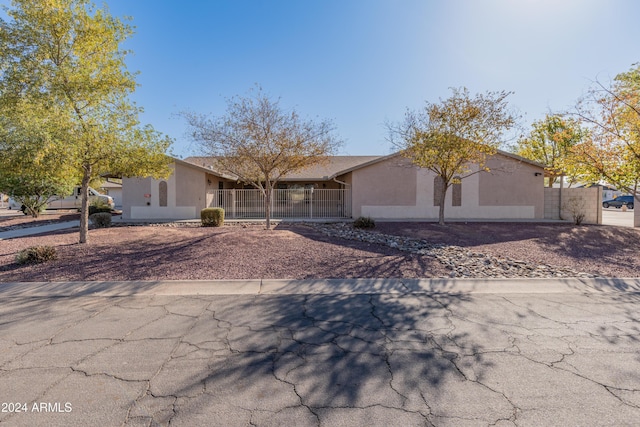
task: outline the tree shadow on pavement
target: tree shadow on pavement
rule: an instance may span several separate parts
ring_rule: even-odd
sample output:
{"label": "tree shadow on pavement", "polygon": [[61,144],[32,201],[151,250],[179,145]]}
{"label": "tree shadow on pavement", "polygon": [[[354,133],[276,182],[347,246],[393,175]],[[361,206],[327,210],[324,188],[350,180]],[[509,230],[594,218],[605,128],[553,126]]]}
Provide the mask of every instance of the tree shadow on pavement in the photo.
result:
{"label": "tree shadow on pavement", "polygon": [[[466,296],[441,294],[436,298],[427,295],[379,294],[354,294],[350,295],[262,295],[249,299],[226,297],[216,298],[209,307],[218,328],[201,334],[184,337],[184,342],[201,349],[214,347],[219,349],[208,361],[208,374],[202,372],[175,382],[181,388],[168,392],[173,396],[193,395],[198,389],[206,392],[176,408],[179,414],[205,410],[208,405],[223,405],[227,408],[244,408],[251,414],[247,422],[261,424],[253,418],[266,411],[274,425],[284,423],[288,412],[300,410],[317,422],[325,422],[338,411],[382,409],[396,415],[395,423],[430,424],[429,417],[437,413],[458,412],[482,419],[489,412],[487,423],[495,421],[493,414],[500,413],[496,418],[509,417],[513,409],[502,395],[488,391],[464,374],[471,359],[475,377],[492,366],[483,360],[482,345],[466,330],[455,330],[449,305],[468,301]],[[470,407],[490,408],[484,415],[474,413]],[[365,421],[352,414],[351,423],[357,425]],[[240,410],[240,416],[248,415]]]}

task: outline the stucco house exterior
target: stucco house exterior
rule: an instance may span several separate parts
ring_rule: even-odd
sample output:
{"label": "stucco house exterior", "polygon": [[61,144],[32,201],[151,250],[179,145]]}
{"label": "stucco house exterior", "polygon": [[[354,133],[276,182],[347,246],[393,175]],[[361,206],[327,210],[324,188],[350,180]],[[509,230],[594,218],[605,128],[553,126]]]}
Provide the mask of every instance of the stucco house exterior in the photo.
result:
{"label": "stucco house exterior", "polygon": [[[487,165],[491,172],[478,172],[462,180],[460,184],[454,184],[447,192],[445,202],[445,217],[451,219],[538,219],[544,216],[544,198],[543,189],[544,169],[541,165],[505,152],[498,152],[488,160]],[[351,180],[353,187],[353,217],[368,216],[378,219],[437,219],[439,211],[439,180],[433,172],[413,166],[408,159],[395,155],[353,170]]]}
{"label": "stucco house exterior", "polygon": [[[408,160],[398,154],[385,156],[332,156],[324,163],[288,176],[280,182],[274,198],[273,217],[318,218],[355,218],[366,215],[378,220],[391,219],[396,220],[409,219],[434,220],[438,218],[438,201],[439,181],[433,172],[415,166]],[[262,216],[261,198],[257,192],[230,177],[216,171],[212,159],[204,157],[194,157],[183,160],[173,159],[171,176],[165,180],[146,178],[123,178],[123,218],[134,220],[161,219],[196,219],[205,207],[224,207],[226,218],[258,218]],[[483,171],[476,173],[450,188],[445,199],[445,214],[447,219],[544,219],[544,169],[542,165],[500,150],[488,160],[489,172]]]}

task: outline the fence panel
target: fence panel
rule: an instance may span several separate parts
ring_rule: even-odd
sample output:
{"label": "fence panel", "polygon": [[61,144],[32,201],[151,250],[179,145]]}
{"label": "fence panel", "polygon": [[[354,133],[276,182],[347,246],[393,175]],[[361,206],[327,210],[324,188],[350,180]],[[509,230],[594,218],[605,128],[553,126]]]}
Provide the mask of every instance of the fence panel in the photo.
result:
{"label": "fence panel", "polygon": [[[351,195],[350,190],[340,189],[275,189],[272,194],[271,213],[271,218],[351,218]],[[215,190],[209,207],[222,207],[225,211],[225,217],[232,219],[264,219],[265,198],[261,191],[256,189],[233,189],[231,190]]]}

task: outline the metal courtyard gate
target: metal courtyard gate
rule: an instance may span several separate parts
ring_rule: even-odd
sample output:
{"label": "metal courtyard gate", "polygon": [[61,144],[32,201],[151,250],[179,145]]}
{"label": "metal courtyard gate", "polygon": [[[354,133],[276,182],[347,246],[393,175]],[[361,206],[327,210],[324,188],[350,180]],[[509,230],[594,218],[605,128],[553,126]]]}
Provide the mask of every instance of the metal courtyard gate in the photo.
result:
{"label": "metal courtyard gate", "polygon": [[[273,190],[271,204],[271,218],[306,218],[310,219],[331,218],[351,218],[351,194],[349,189],[277,189]],[[214,190],[208,207],[222,207],[225,211],[225,217],[231,219],[264,219],[265,198],[262,192],[256,189],[231,189],[229,190]]]}

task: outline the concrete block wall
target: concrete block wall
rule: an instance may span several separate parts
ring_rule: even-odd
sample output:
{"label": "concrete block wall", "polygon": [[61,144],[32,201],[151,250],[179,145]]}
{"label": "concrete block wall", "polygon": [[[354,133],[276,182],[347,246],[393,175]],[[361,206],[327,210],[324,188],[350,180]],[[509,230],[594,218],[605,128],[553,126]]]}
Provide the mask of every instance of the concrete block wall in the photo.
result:
{"label": "concrete block wall", "polygon": [[564,220],[573,221],[573,216],[569,205],[575,205],[582,210],[585,215],[584,223],[597,224],[602,224],[602,187],[592,187],[590,188],[545,188],[544,191],[544,214],[545,219]]}
{"label": "concrete block wall", "polygon": [[544,219],[552,219],[556,220],[560,219],[560,210],[559,189],[555,188],[544,188]]}

